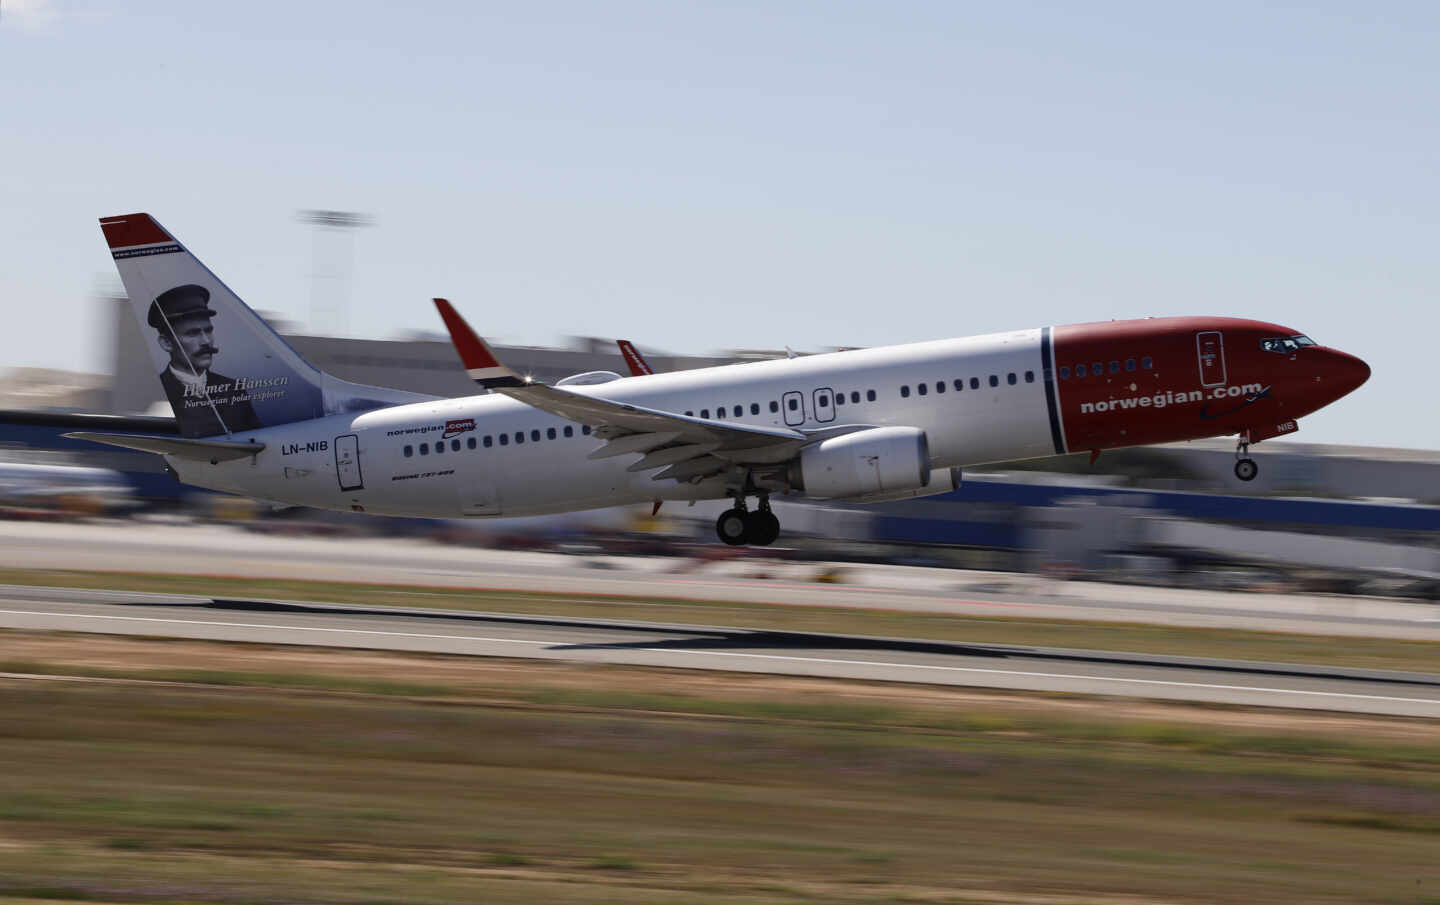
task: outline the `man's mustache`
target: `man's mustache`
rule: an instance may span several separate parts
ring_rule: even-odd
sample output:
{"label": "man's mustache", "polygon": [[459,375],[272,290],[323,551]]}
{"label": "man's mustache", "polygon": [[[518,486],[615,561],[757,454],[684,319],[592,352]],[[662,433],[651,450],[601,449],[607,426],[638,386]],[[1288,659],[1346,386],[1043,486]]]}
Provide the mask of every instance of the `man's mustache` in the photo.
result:
{"label": "man's mustache", "polygon": [[208,354],[213,355],[219,352],[218,346],[210,344],[204,344],[195,350],[193,354],[198,355]]}

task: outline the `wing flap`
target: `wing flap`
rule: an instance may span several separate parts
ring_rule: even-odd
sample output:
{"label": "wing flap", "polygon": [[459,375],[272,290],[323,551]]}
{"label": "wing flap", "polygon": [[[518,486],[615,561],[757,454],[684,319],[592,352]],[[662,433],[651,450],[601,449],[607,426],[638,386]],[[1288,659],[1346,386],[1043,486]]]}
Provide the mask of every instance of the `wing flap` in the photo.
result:
{"label": "wing flap", "polygon": [[690,444],[678,446],[671,446],[649,452],[644,457],[627,468],[628,472],[639,472],[676,464],[708,454],[717,448],[718,444]]}

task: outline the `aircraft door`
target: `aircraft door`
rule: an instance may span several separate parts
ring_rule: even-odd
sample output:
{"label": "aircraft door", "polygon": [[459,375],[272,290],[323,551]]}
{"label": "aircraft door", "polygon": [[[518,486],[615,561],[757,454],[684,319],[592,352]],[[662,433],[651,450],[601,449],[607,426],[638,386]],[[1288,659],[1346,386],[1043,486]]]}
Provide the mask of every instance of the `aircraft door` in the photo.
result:
{"label": "aircraft door", "polygon": [[336,437],[334,445],[337,477],[341,491],[360,490],[364,488],[359,456],[357,435],[351,434]]}
{"label": "aircraft door", "polygon": [[833,391],[829,388],[821,388],[814,391],[813,396],[813,408],[815,419],[820,422],[829,422],[835,419],[835,411],[833,399]]}
{"label": "aircraft door", "polygon": [[1202,387],[1222,386],[1226,381],[1226,368],[1224,356],[1222,333],[1218,331],[1205,331],[1196,334],[1197,352]]}
{"label": "aircraft door", "polygon": [[805,414],[803,394],[795,390],[782,395],[782,407],[785,423],[791,426],[797,426],[803,424],[806,418]]}

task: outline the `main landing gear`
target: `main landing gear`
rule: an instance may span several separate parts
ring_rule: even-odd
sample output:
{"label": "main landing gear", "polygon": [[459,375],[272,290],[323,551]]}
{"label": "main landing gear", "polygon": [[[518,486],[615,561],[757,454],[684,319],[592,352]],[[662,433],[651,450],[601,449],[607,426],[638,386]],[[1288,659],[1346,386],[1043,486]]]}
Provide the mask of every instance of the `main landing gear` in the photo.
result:
{"label": "main landing gear", "polygon": [[747,545],[766,546],[774,542],[780,534],[780,525],[776,516],[772,513],[767,495],[760,495],[758,509],[754,511],[747,511],[743,495],[736,495],[736,506],[721,514],[716,523],[716,531],[720,540],[729,545]]}
{"label": "main landing gear", "polygon": [[1258,465],[1254,460],[1248,457],[1249,441],[1242,439],[1237,446],[1237,460],[1234,467],[1234,471],[1237,478],[1242,481],[1247,482],[1254,480],[1258,473]]}

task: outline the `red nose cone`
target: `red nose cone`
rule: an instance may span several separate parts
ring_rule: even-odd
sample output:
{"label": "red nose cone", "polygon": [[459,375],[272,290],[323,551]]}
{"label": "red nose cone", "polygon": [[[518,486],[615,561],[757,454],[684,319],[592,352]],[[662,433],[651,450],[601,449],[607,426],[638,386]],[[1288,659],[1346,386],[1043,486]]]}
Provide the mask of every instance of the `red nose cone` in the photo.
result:
{"label": "red nose cone", "polygon": [[1357,357],[1338,351],[1330,350],[1331,359],[1327,363],[1326,376],[1338,395],[1344,395],[1354,391],[1368,380],[1371,375],[1371,369],[1365,362]]}

